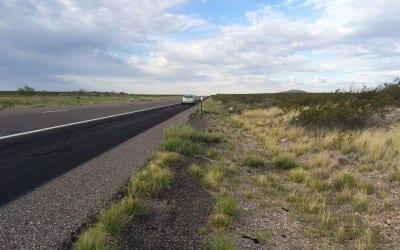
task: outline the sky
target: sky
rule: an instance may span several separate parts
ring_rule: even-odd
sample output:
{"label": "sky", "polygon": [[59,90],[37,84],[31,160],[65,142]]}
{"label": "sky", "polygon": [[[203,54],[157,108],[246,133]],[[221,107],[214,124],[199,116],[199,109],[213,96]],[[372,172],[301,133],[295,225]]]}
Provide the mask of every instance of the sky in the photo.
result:
{"label": "sky", "polygon": [[0,2],[0,90],[13,90],[26,85],[33,87],[37,90],[66,91],[82,89],[90,91],[108,91],[155,94],[169,94],[192,93],[196,94],[277,92],[294,89],[317,92],[355,89],[363,86],[373,87],[400,77],[400,0],[271,0],[267,1],[251,0],[82,0],[5,0]]}

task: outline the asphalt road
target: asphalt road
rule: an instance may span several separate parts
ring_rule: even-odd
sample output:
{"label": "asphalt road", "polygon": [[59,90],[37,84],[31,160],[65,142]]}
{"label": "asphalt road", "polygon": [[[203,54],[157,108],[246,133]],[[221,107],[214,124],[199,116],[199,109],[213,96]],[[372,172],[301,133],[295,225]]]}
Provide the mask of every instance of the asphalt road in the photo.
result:
{"label": "asphalt road", "polygon": [[0,111],[0,137],[2,136],[49,127],[86,120],[122,113],[176,103],[180,103],[180,99],[173,100],[155,101],[153,102],[149,101],[145,101],[126,104],[103,104],[97,105],[77,106],[59,107],[11,110]]}
{"label": "asphalt road", "polygon": [[[42,132],[4,139],[0,139],[0,206],[12,200],[93,158],[153,126],[188,108],[190,106],[178,104],[175,105],[138,112],[87,123],[64,127]],[[96,114],[110,115],[110,110],[114,110],[113,114],[127,111],[127,105],[99,110],[98,108],[90,109],[77,109],[69,113],[64,113],[68,118],[54,114],[53,119],[42,119],[42,125],[59,125],[60,120],[76,121],[78,115],[84,114],[81,118],[86,119]],[[13,124],[19,120],[25,120],[24,124],[14,126],[19,128],[19,132],[32,129],[31,121],[42,114],[33,111],[28,117],[22,118],[17,115],[10,117],[18,117],[8,123]],[[141,106],[131,105],[136,110]],[[161,105],[153,103],[152,107]]]}
{"label": "asphalt road", "polygon": [[[55,249],[68,247],[76,234],[80,232],[106,202],[110,201],[126,182],[133,170],[143,167],[151,156],[160,146],[165,128],[172,126],[186,123],[196,107],[177,105],[176,106],[145,113],[116,118],[87,126],[80,125],[79,127],[51,131],[11,140],[1,140],[0,157],[0,177],[5,181],[0,188],[3,202],[0,206],[0,249]],[[151,125],[162,119],[167,119],[154,126]],[[10,178],[3,178],[6,172],[11,174]],[[3,160],[4,154],[9,160]]]}

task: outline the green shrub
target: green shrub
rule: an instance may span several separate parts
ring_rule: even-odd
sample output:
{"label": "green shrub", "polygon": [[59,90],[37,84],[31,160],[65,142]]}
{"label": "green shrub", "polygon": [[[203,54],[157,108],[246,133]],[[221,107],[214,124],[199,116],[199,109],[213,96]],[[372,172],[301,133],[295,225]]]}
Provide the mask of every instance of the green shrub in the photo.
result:
{"label": "green shrub", "polygon": [[370,105],[358,100],[353,100],[348,102],[343,103],[327,104],[323,104],[316,106],[311,107],[307,109],[301,109],[300,113],[298,117],[298,121],[300,124],[309,125],[316,127],[338,128],[347,129],[351,129],[364,127],[369,119],[370,119],[375,112]]}
{"label": "green shrub", "polygon": [[34,95],[35,93],[35,89],[31,87],[27,86],[23,86],[25,87],[19,88],[17,90],[18,94],[23,95]]}

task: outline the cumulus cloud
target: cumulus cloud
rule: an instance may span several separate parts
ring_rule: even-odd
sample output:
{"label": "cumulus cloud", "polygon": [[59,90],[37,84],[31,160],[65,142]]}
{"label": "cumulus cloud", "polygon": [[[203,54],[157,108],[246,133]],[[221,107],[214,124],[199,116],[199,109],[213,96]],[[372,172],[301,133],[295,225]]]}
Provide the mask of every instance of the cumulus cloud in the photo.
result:
{"label": "cumulus cloud", "polygon": [[[395,0],[351,0],[343,1],[289,0],[278,6],[263,5],[243,13],[246,22],[220,26],[209,23],[200,17],[179,13],[175,7],[186,5],[186,0],[86,1],[60,0],[26,1],[19,0],[0,2],[0,86],[14,90],[17,84],[35,84],[39,88],[63,89],[76,88],[138,92],[145,93],[181,93],[191,91],[202,93],[233,92],[263,92],[280,91],[292,88],[319,91],[333,90],[356,83],[372,86],[400,75],[400,33],[396,31],[400,25],[400,2]],[[314,19],[299,15],[291,16],[284,9],[299,11],[312,11],[315,15]]]}

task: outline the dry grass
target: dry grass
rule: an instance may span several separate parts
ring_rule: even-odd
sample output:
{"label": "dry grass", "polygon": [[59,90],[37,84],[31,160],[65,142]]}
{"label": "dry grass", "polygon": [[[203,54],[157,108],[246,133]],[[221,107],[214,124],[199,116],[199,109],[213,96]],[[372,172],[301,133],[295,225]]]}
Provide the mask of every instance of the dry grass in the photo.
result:
{"label": "dry grass", "polygon": [[[245,111],[241,114],[231,116],[230,121],[237,129],[244,129],[252,133],[265,149],[264,155],[273,161],[275,168],[268,169],[269,173],[258,175],[252,178],[254,185],[262,190],[273,200],[285,200],[290,202],[304,225],[317,235],[325,237],[329,246],[338,247],[344,246],[357,249],[372,249],[380,245],[377,237],[372,237],[370,219],[378,220],[375,211],[386,211],[378,195],[381,188],[385,189],[386,184],[400,182],[400,171],[397,164],[400,160],[400,131],[395,128],[379,128],[350,131],[329,130],[325,129],[309,131],[295,125],[291,121],[299,114],[294,111],[287,112],[275,107],[271,108]],[[386,182],[375,186],[376,179],[370,178],[379,175],[384,177]],[[258,165],[258,159],[244,159],[246,165]],[[357,218],[347,215],[358,213],[361,217]],[[379,230],[373,230],[374,235],[379,235]]]}

